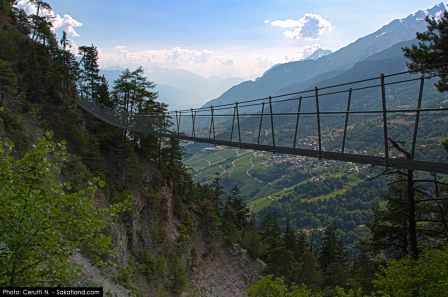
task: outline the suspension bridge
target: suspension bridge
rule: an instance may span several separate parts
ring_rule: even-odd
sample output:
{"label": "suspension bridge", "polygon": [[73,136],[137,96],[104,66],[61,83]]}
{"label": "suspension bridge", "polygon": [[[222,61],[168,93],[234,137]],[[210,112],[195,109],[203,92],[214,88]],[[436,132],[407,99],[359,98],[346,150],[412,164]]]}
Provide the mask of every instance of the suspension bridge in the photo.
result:
{"label": "suspension bridge", "polygon": [[[141,114],[134,112],[121,113],[109,108],[103,107],[85,98],[80,98],[77,103],[85,110],[106,123],[127,130],[187,141],[277,153],[294,155],[396,168],[448,174],[448,153],[441,144],[448,136],[448,94],[438,92],[434,85],[439,75],[431,73],[418,76],[408,71],[401,72],[327,86],[311,88],[303,91],[192,109],[171,111],[160,113]],[[161,121],[162,117],[170,121]]]}

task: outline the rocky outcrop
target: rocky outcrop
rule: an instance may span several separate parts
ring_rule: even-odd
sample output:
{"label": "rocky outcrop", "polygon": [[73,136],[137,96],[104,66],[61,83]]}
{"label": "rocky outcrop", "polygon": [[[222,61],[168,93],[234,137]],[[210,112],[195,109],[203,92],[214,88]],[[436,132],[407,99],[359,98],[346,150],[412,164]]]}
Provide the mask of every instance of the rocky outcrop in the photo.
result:
{"label": "rocky outcrop", "polygon": [[[245,297],[247,289],[259,278],[265,267],[264,263],[252,257],[240,246],[228,244],[218,232],[211,236],[205,231],[200,212],[190,210],[197,227],[195,231],[186,242],[182,240],[178,227],[180,222],[176,217],[171,185],[164,183],[162,178],[155,173],[148,170],[145,179],[155,190],[151,194],[137,189],[132,193],[134,198],[134,209],[127,219],[123,218],[111,227],[112,238],[115,248],[115,255],[113,260],[116,264],[115,268],[104,270],[90,264],[87,258],[79,254],[74,257],[74,261],[83,267],[84,277],[94,285],[103,286],[105,292],[111,292],[105,296],[123,297],[134,296],[137,290],[141,296],[147,297],[170,296],[221,297]],[[152,256],[166,259],[166,263],[170,262],[170,257],[177,257],[184,269],[188,282],[187,290],[194,295],[183,293],[177,294],[169,291],[171,275],[166,270],[155,277],[149,278],[139,273],[136,268],[139,264],[134,254],[135,250],[143,251]],[[130,282],[124,285],[116,284],[117,275],[124,271],[129,274]],[[104,196],[100,195],[100,200],[107,200]],[[166,288],[160,293],[161,286]],[[194,204],[189,207],[195,209]]]}
{"label": "rocky outcrop", "polygon": [[237,245],[231,246],[223,242],[219,242],[213,249],[209,255],[206,254],[198,260],[197,266],[192,269],[191,278],[192,282],[203,297],[244,297],[248,288],[259,278],[266,265],[261,261],[253,258],[243,249]]}

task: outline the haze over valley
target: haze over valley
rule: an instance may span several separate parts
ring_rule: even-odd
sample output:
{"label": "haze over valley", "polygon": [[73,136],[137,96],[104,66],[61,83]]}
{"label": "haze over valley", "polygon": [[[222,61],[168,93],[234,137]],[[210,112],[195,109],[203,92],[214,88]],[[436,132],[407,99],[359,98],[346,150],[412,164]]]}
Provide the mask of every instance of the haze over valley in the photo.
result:
{"label": "haze over valley", "polygon": [[351,0],[314,1],[310,0],[193,0],[189,1],[151,0],[108,1],[0,0],[0,295],[22,296],[193,297],[333,297],[448,296],[448,11],[445,4],[436,0],[359,1]]}

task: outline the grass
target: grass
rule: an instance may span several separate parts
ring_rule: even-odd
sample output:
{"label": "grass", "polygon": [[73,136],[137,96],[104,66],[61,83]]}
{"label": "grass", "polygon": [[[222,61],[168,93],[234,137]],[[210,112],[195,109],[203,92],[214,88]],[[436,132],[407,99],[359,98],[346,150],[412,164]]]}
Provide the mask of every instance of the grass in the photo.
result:
{"label": "grass", "polygon": [[[307,184],[321,181],[315,181],[310,178],[299,183],[295,179],[291,179],[291,172],[298,170],[308,172],[310,168],[297,168],[292,165],[283,169],[280,175],[278,174],[279,166],[274,164],[263,164],[266,158],[255,156],[253,151],[225,148],[219,146],[212,150],[204,150],[197,151],[184,162],[193,169],[192,173],[194,180],[203,184],[207,184],[211,182],[216,172],[220,172],[225,186],[230,187],[236,184],[240,187],[243,199],[247,199],[249,208],[253,212],[257,212],[268,206],[273,202],[289,195],[294,195],[300,198],[296,191]],[[318,176],[319,174],[327,179],[339,179],[343,177],[348,177],[348,181],[345,183],[344,187],[335,189],[329,193],[323,193],[319,196],[308,198],[301,198],[305,202],[313,203],[319,201],[333,199],[339,195],[343,194],[360,183],[361,179],[355,174],[349,174],[338,172],[332,174],[328,168],[326,169],[314,170],[312,175]],[[257,172],[263,173],[263,177],[258,178],[255,176]],[[225,191],[230,190],[226,188]]]}
{"label": "grass", "polygon": [[[248,206],[251,212],[257,212],[270,205],[271,203],[295,192],[295,189],[299,188],[307,183],[314,182],[310,178],[298,184],[293,186],[292,186],[266,196],[253,200],[248,203]],[[310,203],[328,200],[336,198],[339,195],[346,193],[347,191],[361,183],[363,181],[355,175],[347,175],[349,178],[349,182],[345,184],[343,188],[336,189],[329,193],[309,198],[302,198],[302,201]],[[327,179],[334,179],[340,178],[345,174],[341,174],[329,174],[324,177]]]}

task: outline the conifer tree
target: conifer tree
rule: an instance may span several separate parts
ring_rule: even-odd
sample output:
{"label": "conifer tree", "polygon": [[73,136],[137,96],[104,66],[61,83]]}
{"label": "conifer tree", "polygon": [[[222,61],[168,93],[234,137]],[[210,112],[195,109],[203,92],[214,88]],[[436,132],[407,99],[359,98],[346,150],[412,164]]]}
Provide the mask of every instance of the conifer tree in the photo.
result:
{"label": "conifer tree", "polygon": [[448,91],[448,47],[446,46],[448,43],[448,13],[446,10],[439,19],[428,16],[426,19],[427,23],[427,31],[422,33],[417,33],[418,45],[412,45],[411,47],[403,49],[405,57],[409,58],[412,61],[407,65],[411,70],[418,71],[425,73],[435,71],[440,75],[440,78],[436,85],[439,91]]}
{"label": "conifer tree", "polygon": [[347,277],[346,258],[346,253],[343,246],[342,242],[338,238],[336,234],[336,226],[330,226],[325,229],[322,240],[322,245],[319,251],[318,260],[323,273],[324,283],[329,286],[343,285]]}
{"label": "conifer tree", "polygon": [[96,47],[92,45],[93,46],[83,46],[79,47],[79,55],[83,58],[81,58],[80,81],[79,79],[81,96],[87,97],[91,100],[96,103],[97,102],[99,93],[98,90],[101,83],[101,78],[99,74],[98,57],[98,51]]}
{"label": "conifer tree", "polygon": [[406,256],[409,252],[408,247],[409,243],[408,234],[408,222],[406,193],[405,184],[396,182],[389,186],[389,192],[385,197],[385,202],[377,207],[373,209],[373,220],[368,225],[372,234],[373,247],[377,250],[381,250],[385,251],[387,256],[393,258],[400,258]]}
{"label": "conifer tree", "polygon": [[78,61],[76,59],[74,54],[70,51],[71,47],[70,40],[68,40],[67,35],[65,31],[63,31],[63,35],[60,41],[61,48],[58,55],[59,63],[62,67],[63,86],[62,87],[63,92],[63,96],[74,97],[77,93],[76,87],[75,83],[78,81],[80,72]]}
{"label": "conifer tree", "polygon": [[11,64],[6,61],[0,59],[0,106],[3,105],[3,101],[6,95],[7,96],[14,96],[17,91],[17,78],[13,68]]}
{"label": "conifer tree", "polygon": [[221,195],[223,194],[223,188],[221,184],[222,178],[219,172],[215,172],[215,174],[212,182],[212,186],[211,186],[214,193],[214,199],[219,200],[221,199]]}

